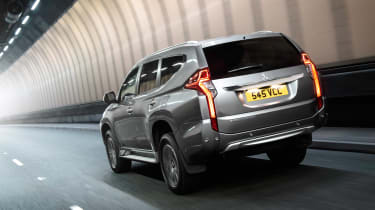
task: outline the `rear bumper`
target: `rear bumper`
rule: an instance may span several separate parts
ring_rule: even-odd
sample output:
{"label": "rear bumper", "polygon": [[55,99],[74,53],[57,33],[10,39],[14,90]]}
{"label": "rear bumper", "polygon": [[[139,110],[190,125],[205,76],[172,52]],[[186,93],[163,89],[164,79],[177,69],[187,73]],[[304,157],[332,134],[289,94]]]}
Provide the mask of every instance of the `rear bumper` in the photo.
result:
{"label": "rear bumper", "polygon": [[[186,168],[189,173],[197,173],[205,171],[205,164],[213,157],[220,154],[241,153],[241,150],[252,149],[252,154],[256,154],[266,152],[271,149],[272,144],[283,144],[289,142],[287,139],[293,139],[289,137],[306,134],[310,134],[317,129],[324,125],[327,116],[324,107],[311,117],[299,120],[277,125],[255,130],[240,133],[230,134],[218,133],[212,130],[209,120],[204,120],[199,123],[189,132],[198,134],[200,135],[191,135],[191,138],[187,138],[187,134],[181,136],[181,140],[186,143],[190,142],[191,140],[200,137],[201,144],[186,144],[181,151],[183,152],[186,162],[184,162]],[[294,142],[297,143],[304,143],[302,142]]]}
{"label": "rear bumper", "polygon": [[311,117],[295,121],[269,127],[236,134],[220,134],[220,140],[221,142],[219,152],[223,153],[257,145],[278,141],[295,136],[304,134],[308,134],[321,127],[325,122],[327,117],[323,108],[320,111],[316,113]]}

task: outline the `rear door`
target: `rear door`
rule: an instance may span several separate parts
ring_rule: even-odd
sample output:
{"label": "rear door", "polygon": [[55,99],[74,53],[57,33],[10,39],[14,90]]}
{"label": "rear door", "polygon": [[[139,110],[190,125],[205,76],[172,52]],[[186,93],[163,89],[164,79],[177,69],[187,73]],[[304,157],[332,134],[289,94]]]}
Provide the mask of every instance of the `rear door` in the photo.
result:
{"label": "rear door", "polygon": [[134,123],[135,125],[134,132],[136,132],[137,147],[141,149],[151,150],[151,142],[152,136],[146,136],[152,134],[150,133],[149,116],[153,113],[160,109],[161,104],[162,106],[162,101],[165,101],[168,96],[159,92],[160,86],[164,86],[182,66],[185,61],[186,61],[186,57],[182,55],[176,55],[169,57],[163,58],[160,60],[156,60],[149,62],[145,63],[142,68],[139,85],[139,96],[135,98],[134,111]]}
{"label": "rear door", "polygon": [[157,80],[158,74],[159,64],[159,60],[155,60],[143,64],[142,69],[140,74],[138,95],[135,99],[135,103],[133,107],[134,111],[132,116],[133,128],[132,132],[134,133],[136,143],[138,149],[152,150],[151,146],[150,141],[147,140],[152,138],[148,136],[148,122],[147,117],[155,108],[159,107],[159,100],[154,96],[155,94],[154,92],[159,85]]}
{"label": "rear door", "polygon": [[301,53],[287,39],[281,36],[251,39],[232,42],[203,48],[210,71],[212,80],[218,92],[215,98],[215,103],[218,120],[219,131],[225,133],[235,133],[253,130],[305,118],[311,116],[314,112],[311,105],[314,99],[314,92],[312,80],[307,73],[306,69],[301,60]]}

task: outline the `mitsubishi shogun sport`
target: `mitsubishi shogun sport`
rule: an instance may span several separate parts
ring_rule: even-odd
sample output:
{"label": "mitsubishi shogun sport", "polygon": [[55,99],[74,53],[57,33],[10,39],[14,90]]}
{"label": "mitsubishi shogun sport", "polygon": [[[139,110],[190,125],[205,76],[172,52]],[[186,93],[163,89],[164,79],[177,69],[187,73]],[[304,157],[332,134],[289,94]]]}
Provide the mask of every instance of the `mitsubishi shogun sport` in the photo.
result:
{"label": "mitsubishi shogun sport", "polygon": [[181,195],[191,189],[195,175],[205,171],[209,161],[215,157],[236,154],[250,155],[264,153],[275,163],[288,166],[298,165],[305,158],[306,150],[312,140],[311,133],[322,125],[326,115],[324,109],[324,99],[317,69],[308,55],[294,42],[281,33],[265,32],[258,32],[248,35],[239,35],[196,42],[192,41],[162,50],[142,59],[130,70],[117,95],[112,91],[105,94],[104,101],[109,104],[103,115],[100,125],[104,144],[105,144],[110,166],[115,173],[130,171],[132,161],[140,161],[149,163],[160,164],[164,179],[171,191]]}

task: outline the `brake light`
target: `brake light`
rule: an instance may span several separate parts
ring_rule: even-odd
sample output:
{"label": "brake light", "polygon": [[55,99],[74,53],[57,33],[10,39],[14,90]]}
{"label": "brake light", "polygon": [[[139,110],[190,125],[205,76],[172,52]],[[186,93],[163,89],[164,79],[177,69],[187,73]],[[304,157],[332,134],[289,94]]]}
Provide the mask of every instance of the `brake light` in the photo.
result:
{"label": "brake light", "polygon": [[189,89],[193,89],[198,91],[205,95],[207,101],[211,123],[211,126],[213,130],[218,131],[217,117],[215,108],[214,99],[217,94],[216,88],[214,86],[212,82],[210,77],[210,73],[208,68],[205,68],[200,70],[192,76],[189,80],[185,85],[185,88]]}
{"label": "brake light", "polygon": [[304,63],[314,82],[315,93],[318,100],[318,107],[319,109],[323,106],[322,93],[321,87],[317,70],[315,65],[312,61],[307,53],[302,53],[301,55]]}

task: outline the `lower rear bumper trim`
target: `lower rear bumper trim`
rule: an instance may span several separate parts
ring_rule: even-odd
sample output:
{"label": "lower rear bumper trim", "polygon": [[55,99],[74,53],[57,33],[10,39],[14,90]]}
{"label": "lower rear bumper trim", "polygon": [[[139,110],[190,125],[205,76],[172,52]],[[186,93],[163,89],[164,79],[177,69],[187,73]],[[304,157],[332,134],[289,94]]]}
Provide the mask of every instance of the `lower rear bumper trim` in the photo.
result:
{"label": "lower rear bumper trim", "polygon": [[315,126],[305,126],[307,127],[296,128],[298,129],[289,130],[272,134],[248,139],[244,140],[238,141],[228,144],[222,152],[223,153],[245,147],[252,146],[265,143],[276,141],[295,136],[300,134],[307,133],[311,133],[315,128]]}

